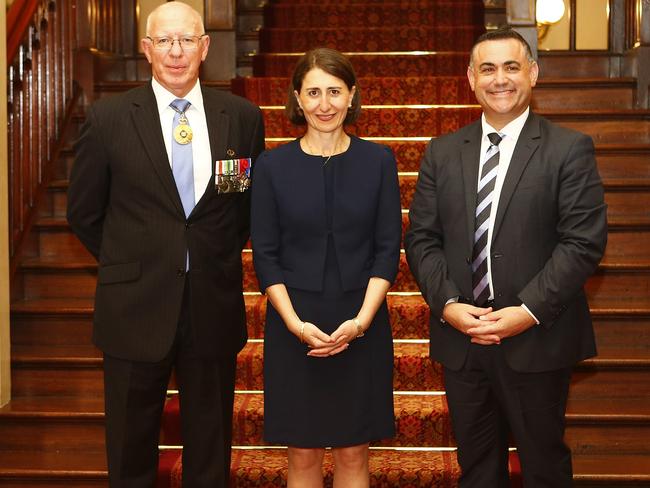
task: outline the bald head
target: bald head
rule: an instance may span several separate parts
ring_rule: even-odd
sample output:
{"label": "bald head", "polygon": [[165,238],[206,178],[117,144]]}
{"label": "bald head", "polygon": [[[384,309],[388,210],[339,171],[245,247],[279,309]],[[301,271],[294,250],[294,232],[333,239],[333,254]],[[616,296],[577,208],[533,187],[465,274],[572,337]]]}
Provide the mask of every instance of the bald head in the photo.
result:
{"label": "bald head", "polygon": [[[187,4],[177,1],[165,3],[156,8],[147,18],[147,36],[141,40],[143,51],[147,59],[151,65],[153,78],[165,88],[179,98],[183,98],[198,82],[200,65],[206,58],[210,42],[210,36],[206,35],[200,14]],[[166,41],[163,45],[159,45],[162,38]]]}
{"label": "bald head", "polygon": [[194,9],[187,4],[179,1],[170,1],[162,4],[153,10],[147,18],[146,27],[146,36],[156,36],[156,29],[159,24],[166,24],[167,21],[181,18],[185,19],[192,28],[192,32],[199,35],[204,34],[204,30],[203,21],[200,14]]}

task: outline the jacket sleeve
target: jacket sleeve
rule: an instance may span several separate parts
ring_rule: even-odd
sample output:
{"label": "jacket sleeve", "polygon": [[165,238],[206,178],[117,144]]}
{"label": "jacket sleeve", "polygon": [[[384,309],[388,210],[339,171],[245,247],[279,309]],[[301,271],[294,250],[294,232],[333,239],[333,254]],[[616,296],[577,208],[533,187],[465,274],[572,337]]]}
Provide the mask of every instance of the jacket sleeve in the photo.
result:
{"label": "jacket sleeve", "polygon": [[285,282],[279,259],[280,247],[280,225],[277,204],[274,194],[273,184],[269,170],[268,153],[263,153],[258,159],[255,166],[252,188],[251,223],[251,237],[253,252],[253,261],[259,284],[260,289],[263,293],[271,285]]}
{"label": "jacket sleeve", "polygon": [[596,269],[605,249],[607,238],[607,220],[603,186],[598,172],[591,138],[583,134],[577,134],[573,141],[560,168],[558,200],[558,220],[556,228],[559,238],[550,258],[543,267],[521,291],[517,296],[531,311],[544,327],[551,327],[554,321],[564,310],[567,305],[583,287],[588,278]]}
{"label": "jacket sleeve", "polygon": [[81,129],[79,138],[75,144],[75,160],[71,173],[67,201],[67,219],[73,231],[87,249],[98,260],[101,248],[103,227],[111,181],[108,156],[101,136],[102,132],[99,126],[95,111],[92,106],[88,110],[87,118]]}
{"label": "jacket sleeve", "polygon": [[373,265],[369,276],[380,277],[392,283],[396,278],[399,266],[399,259],[401,235],[401,205],[396,161],[390,149],[385,146],[382,150],[382,160],[381,165],[382,175],[379,201],[376,216],[375,226],[374,247],[375,252]]}
{"label": "jacket sleeve", "polygon": [[409,227],[405,237],[405,248],[407,261],[426,302],[435,316],[441,317],[443,308],[449,299],[461,295],[460,288],[449,278],[448,267],[443,248],[443,231],[438,213],[435,150],[435,141],[431,140],[428,145],[421,165],[415,192],[409,212]]}

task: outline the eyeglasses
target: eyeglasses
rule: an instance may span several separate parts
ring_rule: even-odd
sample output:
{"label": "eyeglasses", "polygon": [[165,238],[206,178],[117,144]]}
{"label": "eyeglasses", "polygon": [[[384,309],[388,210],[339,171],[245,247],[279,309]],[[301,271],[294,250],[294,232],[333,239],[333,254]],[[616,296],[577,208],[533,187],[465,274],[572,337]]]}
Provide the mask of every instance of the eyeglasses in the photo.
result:
{"label": "eyeglasses", "polygon": [[183,36],[179,38],[163,37],[154,37],[146,36],[152,43],[154,48],[158,50],[171,50],[175,42],[178,42],[182,50],[189,51],[197,49],[201,38],[207,35],[205,34],[197,36]]}

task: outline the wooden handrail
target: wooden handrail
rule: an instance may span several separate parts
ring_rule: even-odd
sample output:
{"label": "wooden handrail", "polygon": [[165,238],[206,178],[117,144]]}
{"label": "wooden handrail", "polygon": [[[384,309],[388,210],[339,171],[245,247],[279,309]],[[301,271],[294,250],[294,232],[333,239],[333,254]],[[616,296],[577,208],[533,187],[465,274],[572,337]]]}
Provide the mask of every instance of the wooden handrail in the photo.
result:
{"label": "wooden handrail", "polygon": [[6,21],[7,29],[7,60],[12,60],[16,54],[28,28],[33,19],[34,14],[39,4],[39,0],[15,0],[7,13]]}

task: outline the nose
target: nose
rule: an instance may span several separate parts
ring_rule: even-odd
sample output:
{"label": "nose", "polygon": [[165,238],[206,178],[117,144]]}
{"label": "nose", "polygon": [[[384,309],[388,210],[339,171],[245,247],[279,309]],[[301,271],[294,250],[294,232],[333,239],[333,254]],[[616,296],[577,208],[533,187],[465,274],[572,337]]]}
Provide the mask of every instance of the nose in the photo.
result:
{"label": "nose", "polygon": [[327,112],[330,106],[330,102],[329,98],[327,94],[323,94],[320,99],[319,107],[322,112]]}
{"label": "nose", "polygon": [[495,75],[495,81],[500,84],[505,83],[507,79],[507,75],[506,71],[502,68],[501,67],[496,70]]}
{"label": "nose", "polygon": [[169,51],[172,56],[178,57],[182,56],[183,52],[179,39],[172,39],[172,45]]}

